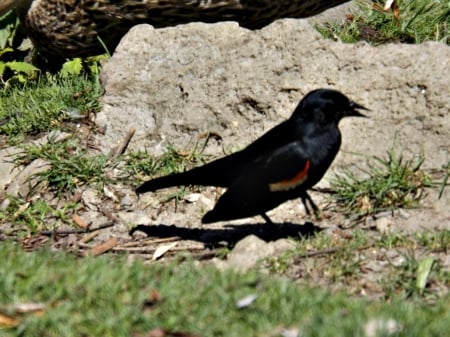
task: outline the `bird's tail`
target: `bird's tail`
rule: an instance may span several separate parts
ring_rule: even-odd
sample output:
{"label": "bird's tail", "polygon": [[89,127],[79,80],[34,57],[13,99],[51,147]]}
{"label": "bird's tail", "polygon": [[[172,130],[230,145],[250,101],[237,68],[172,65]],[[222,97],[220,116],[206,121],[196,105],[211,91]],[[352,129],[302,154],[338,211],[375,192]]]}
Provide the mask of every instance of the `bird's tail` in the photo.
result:
{"label": "bird's tail", "polygon": [[157,190],[174,186],[182,185],[186,186],[188,185],[195,184],[195,177],[196,176],[192,177],[191,171],[165,176],[150,180],[146,182],[141,185],[136,189],[136,193],[139,194],[147,192],[152,192]]}
{"label": "bird's tail", "polygon": [[165,176],[147,181],[136,189],[136,193],[140,194],[141,193],[149,192],[173,186],[186,186],[190,185],[215,186],[228,187],[235,178],[236,171],[231,159],[233,157],[226,157],[185,172]]}
{"label": "bird's tail", "polygon": [[228,187],[236,178],[237,174],[242,170],[244,154],[238,152],[231,155],[216,160],[204,165],[185,172],[165,176],[147,181],[136,189],[136,193],[140,194],[142,193],[154,191],[173,186],[186,186],[190,185],[213,186]]}
{"label": "bird's tail", "polygon": [[207,224],[212,223],[218,221],[217,218],[216,213],[215,215],[213,211],[208,211],[203,217],[201,221],[203,224]]}

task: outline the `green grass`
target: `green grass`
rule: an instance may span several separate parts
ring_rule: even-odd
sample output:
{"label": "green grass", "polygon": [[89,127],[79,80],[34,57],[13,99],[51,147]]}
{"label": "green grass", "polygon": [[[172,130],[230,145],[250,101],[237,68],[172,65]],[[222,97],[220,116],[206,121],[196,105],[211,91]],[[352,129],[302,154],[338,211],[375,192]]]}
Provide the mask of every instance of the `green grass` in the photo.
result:
{"label": "green grass", "polygon": [[[175,149],[172,145],[168,146],[165,153],[160,156],[155,157],[144,151],[132,152],[124,156],[125,164],[124,169],[130,177],[138,177],[137,185],[152,178],[183,172],[197,166],[200,166],[212,160],[213,156],[203,154],[203,150],[208,140],[206,139],[204,144],[200,148],[198,143],[190,151]],[[175,192],[172,190],[160,198],[162,203],[174,200],[177,202],[182,199],[185,194],[190,191],[198,191],[203,188],[199,186],[180,186]]]}
{"label": "green grass", "polygon": [[137,176],[144,180],[152,177],[165,175],[182,172],[195,166],[201,165],[211,160],[211,156],[202,154],[203,149],[198,149],[197,144],[191,151],[186,151],[177,149],[170,144],[167,148],[165,153],[157,157],[153,156],[146,151],[131,152],[125,156],[125,168],[129,173],[131,175]]}
{"label": "green grass", "polygon": [[[120,182],[136,183],[136,176],[140,182],[152,176],[158,176],[181,172],[194,166],[202,164],[207,160],[207,156],[200,154],[195,148],[187,154],[170,146],[163,155],[155,157],[145,151],[131,152],[115,159],[110,155],[98,154],[90,152],[79,138],[73,136],[61,141],[51,138],[44,145],[22,145],[23,151],[16,155],[14,160],[17,165],[27,165],[38,158],[44,160],[50,164],[51,168],[43,172],[38,173],[38,184],[45,184],[59,196],[66,192],[72,193],[83,185],[90,184],[97,186],[100,191],[104,185]],[[114,177],[108,173],[115,169]]]}
{"label": "green grass", "polygon": [[[419,301],[411,302],[393,299],[387,303],[351,297],[344,292],[333,293],[308,286],[298,286],[286,280],[255,273],[237,274],[231,271],[221,272],[213,268],[196,266],[189,261],[180,265],[155,263],[145,265],[139,261],[131,262],[120,256],[103,256],[95,258],[78,259],[67,253],[53,253],[47,248],[31,254],[24,252],[15,244],[4,244],[0,253],[1,264],[0,271],[0,314],[14,320],[9,328],[4,325],[0,327],[1,336],[143,336],[152,329],[159,328],[172,332],[182,332],[196,334],[200,336],[280,336],[281,328],[297,328],[303,336],[363,336],[369,320],[394,320],[399,330],[396,336],[442,336],[450,330],[449,311],[449,296],[444,296],[431,306]],[[15,309],[24,302],[44,305],[40,313],[20,313]],[[236,301],[253,294],[257,296],[256,300],[247,307],[238,310]]]}
{"label": "green grass", "polygon": [[331,182],[333,192],[332,196],[336,199],[338,206],[343,209],[346,215],[358,218],[387,210],[392,210],[398,208],[407,208],[416,207],[425,194],[424,189],[432,186],[431,178],[421,168],[425,159],[422,155],[417,158],[405,159],[401,153],[397,153],[398,150],[393,146],[389,151],[386,158],[377,156],[369,157],[367,161],[367,169],[360,169],[362,172],[358,175],[353,171],[348,170],[341,174],[336,176]]}
{"label": "green grass", "polygon": [[[86,146],[83,140],[74,135],[63,140],[57,140],[51,136],[45,144],[36,145],[30,144],[21,146],[23,150],[12,158],[18,166],[25,166],[37,159],[41,159],[49,164],[49,169],[39,172],[33,178],[33,183],[30,195],[16,198],[9,196],[9,205],[0,215],[0,223],[7,223],[15,225],[14,230],[34,233],[44,230],[58,229],[62,224],[73,225],[71,217],[75,209],[80,208],[80,204],[71,201],[76,192],[81,192],[87,186],[95,188],[101,197],[105,186],[113,186],[118,184],[137,185],[150,177],[164,175],[182,171],[195,165],[199,165],[208,159],[195,148],[191,151],[185,153],[170,146],[163,155],[156,157],[146,152],[130,152],[117,158],[90,150]],[[180,198],[189,189],[181,188],[175,192],[170,192],[166,199]],[[56,198],[48,198],[48,192],[52,193]]]}
{"label": "green grass", "polygon": [[356,42],[361,40],[365,40],[374,44],[380,44],[390,42],[421,43],[427,41],[438,41],[444,43],[449,44],[450,40],[450,3],[446,0],[397,0],[398,8],[398,15],[392,10],[383,11],[385,1],[359,1],[359,11],[349,16],[344,23],[337,23],[318,26],[317,29],[326,37],[339,39],[344,42]]}
{"label": "green grass", "polygon": [[103,154],[93,154],[88,151],[86,147],[82,144],[80,139],[74,138],[70,138],[60,142],[56,141],[54,138],[50,138],[44,145],[27,145],[23,146],[23,152],[19,153],[15,160],[18,165],[27,165],[32,161],[39,158],[44,160],[50,164],[51,168],[38,174],[38,184],[47,184],[58,196],[65,192],[71,192],[83,185],[91,183],[98,186],[100,189],[109,181],[105,174],[108,163],[109,157]]}
{"label": "green grass", "polygon": [[[399,234],[370,235],[367,231],[354,230],[346,236],[322,233],[299,242],[296,249],[276,258],[261,262],[262,273],[257,269],[249,273],[223,272],[185,257],[186,262],[133,262],[128,256],[108,255],[80,259],[74,255],[48,248],[26,253],[16,244],[2,241],[0,255],[0,336],[145,336],[154,328],[167,329],[167,336],[182,332],[205,336],[280,336],[283,328],[298,328],[300,336],[365,336],[368,322],[395,320],[398,330],[394,336],[445,336],[450,330],[450,296],[443,291],[450,283],[450,275],[439,258],[450,250],[450,232],[444,230],[411,235]],[[148,178],[181,171],[209,160],[196,145],[192,151],[183,151],[170,147],[163,156],[156,158],[145,152],[131,152],[116,158],[89,150],[84,141],[75,135],[63,141],[50,140],[46,145],[24,146],[24,152],[15,159],[17,164],[25,165],[38,158],[45,159],[53,168],[39,174],[37,187],[28,198],[10,198],[9,206],[0,212],[0,237],[40,239],[30,234],[73,224],[72,214],[85,211],[83,204],[71,200],[72,194],[87,186],[97,188],[100,193],[104,185],[124,184],[135,185]],[[16,18],[11,17],[6,24],[9,30],[3,37],[9,41],[0,54],[0,141],[12,146],[39,137],[54,129],[77,133],[77,124],[86,129],[83,118],[100,109],[98,99],[102,92],[97,76],[99,72],[97,61],[73,60],[65,64],[60,74],[51,76],[27,67],[17,52]],[[420,169],[424,159],[405,160],[392,149],[387,158],[374,158],[373,168],[358,176],[349,172],[337,178],[336,195],[338,202],[351,216],[365,216],[386,209],[416,206],[420,201],[425,187],[430,186],[430,178]],[[448,44],[449,6],[448,1],[400,1],[400,18],[398,22],[391,13],[368,8],[343,26],[325,26],[323,33],[348,41],[367,39],[375,43],[391,41],[421,42],[434,39]],[[361,281],[371,263],[384,258],[386,252],[396,252],[405,260],[401,265],[388,264],[374,282],[381,295],[379,302],[363,297]],[[20,313],[18,308],[26,302],[44,306],[40,312]],[[243,309],[236,308],[236,301],[253,294],[257,295],[255,302]],[[307,253],[330,250],[321,255],[308,257]],[[447,186],[448,168],[439,189]],[[85,72],[92,76],[73,76]],[[387,336],[386,332],[380,331],[379,336]]]}
{"label": "green grass", "polygon": [[436,252],[443,252],[445,253],[450,252],[450,230],[445,230],[441,232],[437,231],[438,232],[420,232],[415,235],[415,239],[419,245],[426,247],[431,251]]}
{"label": "green grass", "polygon": [[43,77],[35,83],[31,82],[21,86],[16,86],[0,90],[0,133],[5,136],[9,145],[15,145],[21,143],[28,137],[36,137],[51,130],[64,129],[63,122],[76,122],[85,117],[91,112],[96,112],[100,110],[98,100],[102,92],[101,86],[97,80],[82,76],[71,76],[66,78],[60,77],[55,79]]}
{"label": "green grass", "polygon": [[444,192],[445,187],[448,185],[448,181],[450,176],[450,161],[442,168],[444,172],[444,176],[441,183],[439,187],[439,198],[441,198]]}
{"label": "green grass", "polygon": [[[298,242],[295,249],[277,257],[268,259],[261,264],[269,270],[271,274],[284,275],[305,284],[309,282],[317,282],[317,277],[320,277],[322,284],[328,286],[339,285],[340,290],[345,286],[349,292],[357,294],[366,289],[367,281],[374,290],[368,291],[389,301],[402,298],[406,300],[411,299],[433,303],[442,296],[442,292],[450,283],[450,270],[444,268],[440,258],[441,254],[447,254],[450,250],[450,231],[446,230],[436,231],[425,231],[411,235],[396,233],[374,235],[362,230],[355,229],[344,235],[331,235],[325,232],[319,233],[312,238],[302,239]],[[374,268],[379,268],[376,261],[382,261],[383,270],[381,275],[366,276]],[[428,259],[434,261],[426,271],[427,275],[418,267]],[[420,277],[425,281],[418,285]]]}
{"label": "green grass", "polygon": [[68,201],[61,203],[43,200],[36,200],[30,201],[26,199],[10,197],[10,203],[6,209],[0,214],[0,223],[9,223],[8,229],[3,231],[7,235],[18,237],[45,230],[51,230],[59,228],[63,225],[74,225],[71,216],[76,210],[81,209],[81,204],[76,202]]}

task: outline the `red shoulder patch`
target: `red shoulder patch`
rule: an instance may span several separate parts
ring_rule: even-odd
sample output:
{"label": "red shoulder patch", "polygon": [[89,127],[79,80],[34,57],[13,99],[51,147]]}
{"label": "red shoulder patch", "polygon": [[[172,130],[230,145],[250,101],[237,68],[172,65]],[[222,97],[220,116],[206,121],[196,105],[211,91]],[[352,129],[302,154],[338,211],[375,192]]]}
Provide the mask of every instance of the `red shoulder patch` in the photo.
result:
{"label": "red shoulder patch", "polygon": [[270,191],[284,191],[292,189],[300,185],[305,182],[308,177],[308,173],[310,166],[310,160],[307,160],[304,168],[297,173],[294,177],[277,182],[269,184],[269,187]]}

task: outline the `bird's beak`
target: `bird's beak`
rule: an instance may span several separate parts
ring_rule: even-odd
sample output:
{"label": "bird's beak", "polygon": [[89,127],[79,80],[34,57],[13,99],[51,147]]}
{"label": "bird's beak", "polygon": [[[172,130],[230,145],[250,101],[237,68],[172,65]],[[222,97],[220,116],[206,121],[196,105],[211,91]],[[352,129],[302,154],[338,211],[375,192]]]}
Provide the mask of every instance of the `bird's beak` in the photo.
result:
{"label": "bird's beak", "polygon": [[358,109],[363,110],[370,111],[370,110],[363,106],[353,101],[350,101],[350,109],[348,112],[347,116],[364,117],[368,117],[358,111],[356,110]]}

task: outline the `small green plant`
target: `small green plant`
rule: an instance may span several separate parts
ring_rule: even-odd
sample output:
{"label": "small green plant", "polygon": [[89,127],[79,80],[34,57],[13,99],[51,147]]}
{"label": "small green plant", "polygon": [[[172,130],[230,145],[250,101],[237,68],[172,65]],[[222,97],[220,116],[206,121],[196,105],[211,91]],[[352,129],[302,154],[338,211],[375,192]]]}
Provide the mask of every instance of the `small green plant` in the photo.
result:
{"label": "small green plant", "polygon": [[431,251],[441,253],[439,252],[448,253],[450,250],[450,230],[443,230],[441,231],[429,231],[419,232],[415,234],[415,239],[419,245],[426,247]]}
{"label": "small green plant", "polygon": [[26,55],[31,51],[32,47],[31,43],[24,35],[20,27],[20,23],[15,11],[10,11],[0,17],[0,88],[4,87],[8,87],[12,85],[23,84],[30,80],[35,80],[39,74],[39,69],[25,61]]}
{"label": "small green plant", "polygon": [[[399,297],[403,299],[409,298],[416,299],[420,298],[432,302],[442,295],[442,289],[450,281],[450,273],[442,267],[442,253],[447,253],[450,241],[449,230],[423,232],[410,235],[403,233],[387,233],[375,238],[372,233],[364,230],[353,229],[343,235],[322,232],[312,237],[298,242],[296,248],[280,256],[266,259],[263,266],[272,274],[283,275],[297,280],[302,284],[311,280],[317,281],[317,276],[325,284],[332,287],[337,284],[344,284],[356,294],[367,285],[376,293],[383,293],[386,299],[392,300]],[[382,267],[384,271],[378,275],[369,276],[377,264],[376,270]]]}
{"label": "small green plant", "polygon": [[18,46],[18,42],[19,30],[20,22],[15,12],[13,11],[7,11],[4,15],[0,16],[0,49],[4,49],[9,47],[12,48]]}
{"label": "small green plant", "polygon": [[375,247],[380,248],[392,249],[398,247],[400,247],[412,250],[412,249],[416,248],[416,242],[407,235],[403,233],[383,233],[379,239],[375,244]]}
{"label": "small green plant", "polygon": [[52,75],[25,60],[30,59],[32,54],[32,46],[20,28],[20,23],[14,10],[0,17],[0,134],[5,134],[8,145],[15,145],[22,142],[29,136],[33,137],[41,133],[56,129],[61,129],[62,123],[68,121],[79,120],[91,113],[100,110],[98,99],[103,92],[98,78],[100,70],[100,61],[105,57],[104,55],[82,59],[71,59],[62,64],[62,69],[58,74]]}
{"label": "small green plant", "polygon": [[360,250],[365,248],[370,245],[369,238],[366,231],[358,230],[354,230],[350,240],[337,236],[333,236],[325,232],[320,232],[311,237],[305,238],[300,238],[296,245],[295,249],[288,251],[282,255],[275,258],[269,258],[264,261],[264,265],[271,273],[282,274],[286,275],[290,273],[293,266],[300,264],[309,257],[313,260],[319,258],[327,257],[328,262],[321,267],[327,268],[327,277],[339,277],[341,276],[350,277],[356,273],[359,262],[353,258],[353,255]]}
{"label": "small green plant", "polygon": [[[53,73],[58,72],[58,77],[81,76],[98,76],[100,71],[100,61],[110,56],[107,53],[102,55],[84,58],[78,58],[66,60],[59,58],[49,60],[38,51],[33,49],[31,41],[25,36],[19,19],[15,11],[12,10],[0,17],[0,88],[19,87],[26,84],[35,82],[43,76],[49,79],[49,75],[44,73],[51,69]],[[28,61],[33,59],[33,65]]]}
{"label": "small green plant", "polygon": [[50,138],[48,143],[41,146],[31,145],[24,146],[24,152],[19,155],[16,159],[17,164],[26,164],[37,158],[41,158],[50,164],[51,168],[38,174],[38,184],[45,183],[59,195],[65,192],[72,192],[79,186],[89,183],[95,183],[102,187],[108,180],[104,172],[108,164],[109,157],[103,154],[97,155],[90,154],[85,147],[81,146],[79,141],[75,139],[68,139],[59,143]]}
{"label": "small green plant", "polygon": [[130,175],[136,175],[140,180],[148,179],[148,177],[158,176],[182,172],[187,169],[204,163],[211,159],[209,155],[202,154],[202,149],[198,150],[197,145],[192,150],[187,152],[178,150],[171,145],[169,145],[165,153],[158,157],[153,156],[146,151],[141,151],[130,153],[125,157],[126,162],[125,166]]}
{"label": "small green plant", "polygon": [[70,59],[63,63],[59,75],[64,78],[75,76],[87,76],[95,78],[99,76],[101,68],[100,62],[110,57],[106,53],[101,55],[83,58],[78,58]]}
{"label": "small green plant", "polygon": [[439,199],[441,198],[444,192],[444,190],[448,183],[448,180],[450,176],[450,160],[444,168],[443,167],[445,174],[444,172],[444,176],[440,185],[439,192]]}
{"label": "small green plant", "polygon": [[72,76],[55,80],[43,78],[34,83],[28,83],[21,88],[16,87],[0,90],[0,133],[5,135],[9,144],[14,145],[24,141],[29,136],[33,137],[48,131],[61,128],[63,122],[78,121],[92,112],[97,112],[100,108],[98,100],[102,92],[101,86],[98,80],[80,76]]}
{"label": "small green plant", "polygon": [[44,200],[24,200],[24,199],[9,197],[10,203],[0,220],[0,221],[10,223],[14,225],[24,226],[22,227],[15,227],[15,230],[21,228],[28,233],[33,233],[44,230],[52,230],[64,224],[72,224],[71,216],[76,209],[80,208],[80,204],[68,201],[58,205],[53,205],[49,202]]}
{"label": "small green plant", "polygon": [[[176,149],[170,144],[163,155],[155,157],[150,154],[146,151],[140,151],[128,154],[125,157],[125,169],[129,176],[137,177],[140,182],[147,180],[151,177],[157,177],[182,172],[195,166],[199,166],[209,160],[209,156],[202,154],[202,149],[198,150],[197,145],[190,151],[181,151]],[[171,191],[163,198],[162,202],[166,202],[172,200],[178,201],[190,190],[185,186],[181,186],[175,193]]]}
{"label": "small green plant", "polygon": [[448,1],[440,0],[404,0],[394,1],[389,9],[384,9],[385,1],[358,1],[359,9],[354,14],[348,15],[345,23],[339,23],[322,25],[317,27],[318,31],[327,38],[337,38],[344,42],[353,42],[364,40],[376,44],[392,42],[421,43],[428,40],[437,41],[448,44],[450,40],[450,6]]}
{"label": "small green plant", "polygon": [[[39,69],[29,63],[21,61],[10,61],[4,62],[0,61],[0,84],[4,87],[9,87],[15,84],[24,84],[28,81],[37,79],[39,74]],[[0,59],[6,54],[12,52],[12,49],[8,48],[6,49],[0,50]]]}
{"label": "small green plant", "polygon": [[404,262],[398,265],[392,265],[390,272],[385,274],[383,278],[379,281],[385,295],[386,299],[401,298],[405,299],[410,298],[417,299],[422,298],[431,302],[436,301],[439,295],[432,289],[427,286],[434,283],[446,284],[449,280],[449,273],[443,270],[442,266],[439,260],[429,256],[419,259],[415,257],[413,253],[407,253],[403,255]]}
{"label": "small green plant", "polygon": [[[22,152],[15,156],[14,160],[17,165],[27,165],[38,158],[48,162],[51,168],[37,174],[39,178],[37,184],[46,184],[59,195],[65,192],[72,192],[77,188],[85,184],[94,183],[100,188],[107,183],[114,183],[118,181],[130,181],[129,177],[138,177],[141,181],[151,176],[157,176],[180,172],[184,171],[187,167],[191,167],[204,161],[207,156],[199,154],[195,149],[188,153],[177,150],[172,146],[168,147],[167,152],[157,158],[144,151],[132,152],[115,160],[109,155],[102,154],[92,155],[77,137],[71,137],[61,142],[51,136],[46,144],[40,145],[25,145]],[[117,171],[114,178],[110,178],[108,173],[113,167]]]}
{"label": "small green plant", "polygon": [[388,153],[387,158],[382,158],[377,156],[369,158],[367,165],[368,169],[361,169],[363,176],[358,176],[352,172],[347,170],[343,174],[337,175],[331,183],[334,197],[339,205],[342,207],[346,215],[355,216],[358,218],[386,210],[391,210],[397,208],[404,208],[415,207],[424,196],[424,188],[432,185],[429,177],[424,171],[420,169],[424,161],[424,157],[420,156],[416,159],[411,159],[405,160],[402,154],[397,154],[393,147]]}

